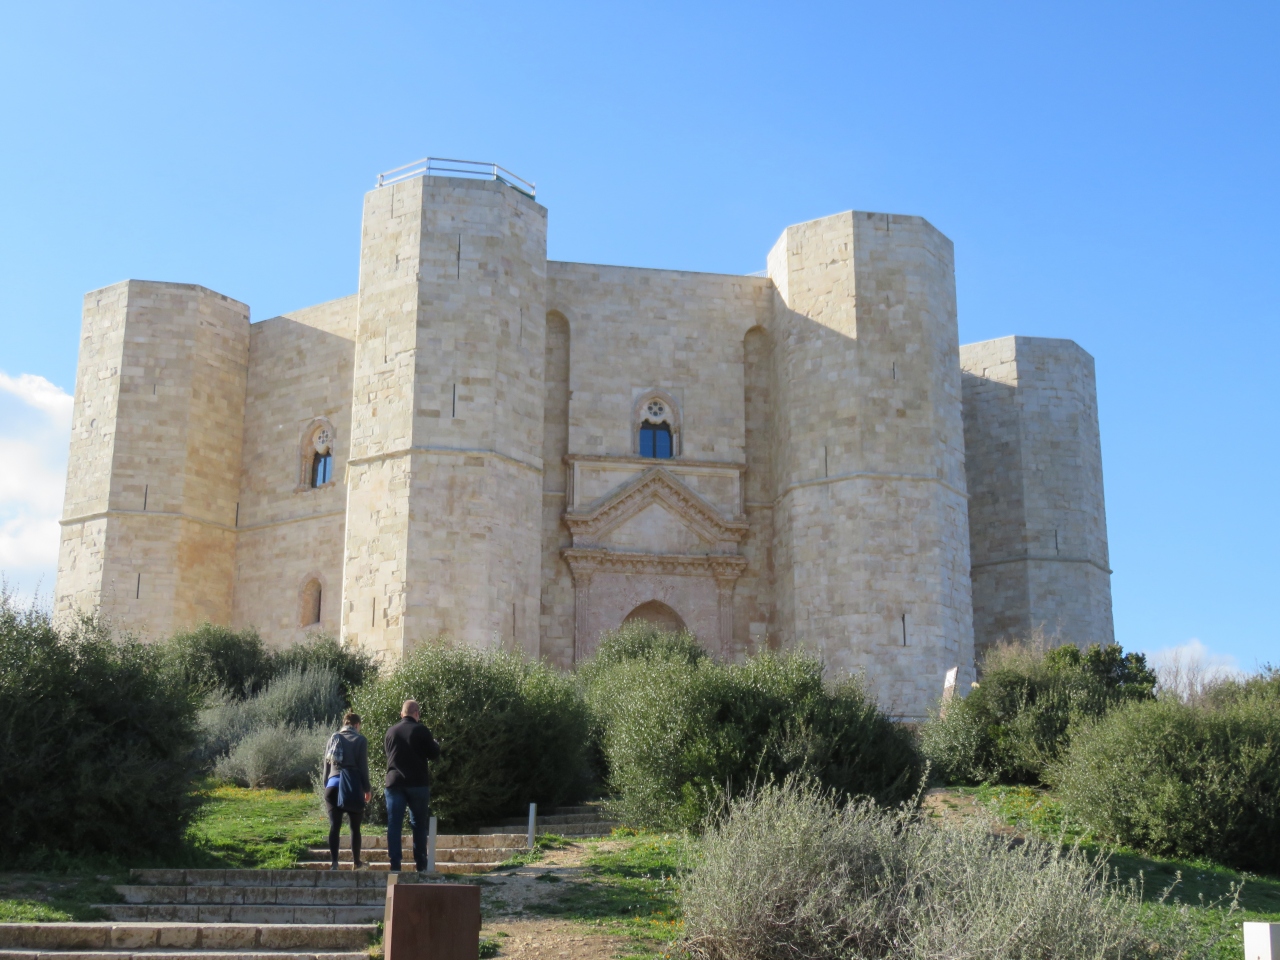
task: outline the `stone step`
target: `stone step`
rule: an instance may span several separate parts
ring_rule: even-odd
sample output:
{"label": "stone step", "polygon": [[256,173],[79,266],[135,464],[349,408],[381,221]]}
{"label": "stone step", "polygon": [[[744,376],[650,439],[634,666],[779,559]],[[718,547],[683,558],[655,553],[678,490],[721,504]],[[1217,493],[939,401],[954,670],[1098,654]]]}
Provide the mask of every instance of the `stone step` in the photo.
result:
{"label": "stone step", "polygon": [[134,884],[151,884],[167,886],[316,887],[372,887],[381,890],[385,889],[385,879],[360,872],[319,876],[311,870],[289,869],[136,869],[129,871]]}
{"label": "stone step", "polygon": [[[601,821],[601,817],[596,811],[588,814],[541,815],[537,816],[537,826],[595,823]],[[527,827],[527,817],[525,818],[512,818],[501,821],[497,826],[509,828],[523,826]]]}
{"label": "stone step", "polygon": [[305,952],[257,949],[244,951],[152,949],[132,950],[99,950],[5,949],[0,948],[0,960],[136,960],[220,960],[368,960],[368,950],[345,952]]}
{"label": "stone step", "polygon": [[[385,874],[390,870],[390,862],[370,862],[359,871],[354,871],[352,861],[340,861],[339,871],[331,871],[326,851],[325,860],[302,861],[297,864],[297,869],[319,873],[327,872],[336,875],[346,872],[376,877],[381,883],[386,884]],[[501,861],[484,863],[436,863],[437,873],[442,874],[456,875],[485,873],[501,866]],[[414,873],[412,857],[408,857],[404,872]]]}
{"label": "stone step", "polygon": [[339,925],[376,923],[384,918],[384,900],[379,901],[361,905],[310,905],[190,903],[94,904],[95,908],[104,912],[111,920],[125,922],[169,922],[199,924],[276,924]]}
{"label": "stone step", "polygon": [[66,922],[62,923],[0,923],[0,949],[32,952],[59,951],[91,952],[96,951],[147,951],[147,956],[155,957],[150,951],[246,951],[254,953],[277,951],[297,952],[312,955],[319,951],[358,951],[363,953],[377,934],[377,923],[345,924],[221,923],[217,924],[198,924],[174,922],[133,923],[107,922]]}
{"label": "stone step", "polygon": [[[579,837],[591,838],[608,836],[621,824],[610,821],[596,821],[589,823],[557,825],[544,826],[540,820],[535,835],[556,835],[570,838]],[[482,833],[495,833],[508,829],[506,826],[480,829]]]}
{"label": "stone step", "polygon": [[385,886],[266,886],[256,887],[244,885],[185,885],[171,886],[144,884],[140,885],[116,885],[116,889],[128,904],[185,904],[189,905],[220,904],[353,906],[385,902]]}
{"label": "stone step", "polygon": [[[527,832],[514,833],[506,832],[464,835],[442,834],[437,835],[437,850],[503,847],[525,847],[527,840]],[[387,837],[385,833],[379,834],[363,833],[362,838],[362,850],[387,850]],[[402,839],[402,849],[411,849],[413,840],[412,834],[403,834]],[[350,847],[350,836],[344,832],[340,838],[339,847],[345,849]],[[327,850],[327,843],[313,848]]]}
{"label": "stone step", "polygon": [[[436,864],[451,863],[491,863],[504,861],[515,855],[527,852],[527,847],[523,846],[516,848],[496,847],[488,848],[436,850]],[[389,862],[389,850],[361,850],[362,862],[370,864]],[[328,861],[330,857],[328,848],[317,847],[308,849],[306,857],[308,861]],[[339,853],[339,861],[343,863],[353,862],[350,849],[341,849]],[[403,857],[412,861],[412,846],[407,844],[403,851]]]}

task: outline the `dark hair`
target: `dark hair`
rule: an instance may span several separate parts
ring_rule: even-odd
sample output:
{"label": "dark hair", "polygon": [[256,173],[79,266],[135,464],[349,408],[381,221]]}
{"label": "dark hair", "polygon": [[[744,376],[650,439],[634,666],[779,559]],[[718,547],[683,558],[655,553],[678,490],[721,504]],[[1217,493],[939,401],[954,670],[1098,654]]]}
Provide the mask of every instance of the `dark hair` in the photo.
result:
{"label": "dark hair", "polygon": [[361,723],[361,717],[356,712],[347,712],[344,717],[344,725],[356,725]]}

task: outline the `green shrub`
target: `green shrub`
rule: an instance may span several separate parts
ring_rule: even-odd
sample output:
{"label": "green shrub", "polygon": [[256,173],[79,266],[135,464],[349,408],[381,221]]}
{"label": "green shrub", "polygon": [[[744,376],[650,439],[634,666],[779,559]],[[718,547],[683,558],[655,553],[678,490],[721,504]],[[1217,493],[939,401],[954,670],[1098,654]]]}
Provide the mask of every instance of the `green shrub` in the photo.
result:
{"label": "green shrub", "polygon": [[0,831],[8,855],[44,850],[115,855],[172,849],[180,843],[193,810],[192,785],[198,771],[192,754],[197,745],[196,702],[189,688],[163,669],[157,650],[131,641],[115,642],[103,624],[86,619],[65,627],[55,626],[46,611],[17,609],[0,590],[0,795]]}
{"label": "green shrub", "polygon": [[242,701],[225,694],[199,714],[205,741],[203,755],[208,760],[227,753],[248,736],[259,730],[287,728],[308,728],[314,725],[336,729],[345,707],[339,678],[328,666],[320,665],[308,669],[293,667],[280,674],[262,691]]}
{"label": "green shrub", "polygon": [[229,753],[218,760],[214,769],[215,777],[243,787],[287,789],[305,788],[321,775],[324,749],[332,727],[321,725],[274,724],[257,727],[238,741]]}
{"label": "green shrub", "polygon": [[1070,813],[1103,837],[1160,855],[1207,856],[1232,866],[1273,871],[1280,860],[1280,702],[1257,692],[1214,706],[1192,706],[1173,699],[1130,704],[1077,731],[1068,753],[1047,774]]}
{"label": "green shrub", "polygon": [[911,794],[923,770],[911,733],[882,714],[855,679],[824,685],[821,663],[806,656],[761,654],[741,664],[721,665],[705,657],[689,658],[682,643],[671,642],[673,657],[657,653],[650,659],[617,658],[611,665],[589,669],[588,700],[599,725],[615,811],[627,824],[662,828],[694,826],[723,798],[796,771],[806,771],[841,795],[870,795],[883,802],[895,802]]}
{"label": "green shrub", "polygon": [[1101,716],[1119,703],[1153,699],[1156,677],[1141,654],[1124,654],[1118,645],[1093,646],[1083,653],[1073,645],[1047,650],[1038,645],[1008,645],[995,648],[983,660],[980,685],[963,698],[950,702],[944,714],[935,714],[921,730],[921,746],[936,775],[944,782],[1039,783],[1046,765],[1054,761],[1069,742],[1072,724]]}
{"label": "green shrub", "polygon": [[531,801],[549,807],[580,799],[588,785],[586,751],[590,728],[586,706],[572,678],[512,654],[449,648],[439,642],[421,645],[390,672],[353,692],[353,707],[361,716],[368,741],[371,780],[380,797],[385,761],[384,733],[398,720],[403,701],[416,698],[422,709],[422,721],[442,743],[442,758],[432,763],[432,808],[442,820],[455,827],[486,825],[524,812]]}
{"label": "green shrub", "polygon": [[1143,910],[1139,890],[1111,883],[1105,865],[1076,851],[1034,839],[1013,846],[981,822],[942,827],[913,818],[909,809],[892,813],[867,802],[837,803],[831,794],[792,780],[733,800],[726,817],[708,825],[680,887],[687,951],[702,960],[792,960],[798,958],[929,960],[946,956],[1003,960],[1148,960],[1209,956],[1215,939],[1200,932],[1199,925],[1216,926],[1219,939],[1230,934],[1226,912],[1193,919],[1186,906],[1153,913]]}
{"label": "green shrub", "polygon": [[340,644],[337,639],[326,635],[316,635],[303,642],[277,652],[272,659],[273,675],[278,676],[293,670],[309,670],[319,667],[329,670],[338,678],[345,707],[350,701],[351,692],[377,675],[377,662],[371,655],[358,649]]}
{"label": "green shrub", "polygon": [[274,659],[255,630],[236,631],[206,622],[193,630],[176,633],[161,645],[166,664],[183,683],[210,693],[222,692],[236,698],[246,698],[266,686],[275,673]]}
{"label": "green shrub", "polygon": [[693,664],[708,658],[706,651],[689,631],[670,632],[648,621],[639,620],[625,623],[617,629],[603,634],[595,656],[580,667],[579,674],[588,683],[601,672],[618,664],[630,661],[646,661],[656,659],[673,660]]}

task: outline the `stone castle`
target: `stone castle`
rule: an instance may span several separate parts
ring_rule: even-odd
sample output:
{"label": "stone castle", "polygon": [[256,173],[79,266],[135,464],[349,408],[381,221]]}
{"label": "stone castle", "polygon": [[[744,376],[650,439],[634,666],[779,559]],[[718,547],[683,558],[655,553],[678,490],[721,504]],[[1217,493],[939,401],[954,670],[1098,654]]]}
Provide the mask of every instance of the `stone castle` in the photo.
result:
{"label": "stone castle", "polygon": [[251,325],[248,306],[198,285],[127,280],[85,296],[55,607],[60,613],[98,608],[122,627],[153,637],[206,620],[256,629],[278,646],[320,631],[392,659],[438,634],[475,647],[499,646],[567,668],[591,655],[602,632],[636,617],[687,627],[715,654],[729,658],[764,649],[808,648],[837,670],[864,672],[884,705],[904,718],[922,717],[952,667],[971,680],[975,654],[1001,639],[1042,631],[1067,643],[1112,642],[1113,630],[1093,358],[1070,340],[1013,337],[959,346],[952,243],[921,217],[847,212],[786,228],[757,277],[547,261],[547,214],[529,185],[499,168],[423,164],[365,195],[357,293]]}

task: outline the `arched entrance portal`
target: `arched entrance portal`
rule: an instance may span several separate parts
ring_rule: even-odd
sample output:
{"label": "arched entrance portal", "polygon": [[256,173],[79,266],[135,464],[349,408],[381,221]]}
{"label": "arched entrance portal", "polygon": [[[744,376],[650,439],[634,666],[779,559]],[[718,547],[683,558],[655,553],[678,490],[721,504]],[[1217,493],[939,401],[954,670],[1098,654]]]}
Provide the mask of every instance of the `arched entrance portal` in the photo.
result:
{"label": "arched entrance portal", "polygon": [[657,600],[650,600],[636,607],[624,618],[623,624],[635,621],[647,621],[665,630],[676,632],[685,630],[686,626],[682,618],[669,606]]}

